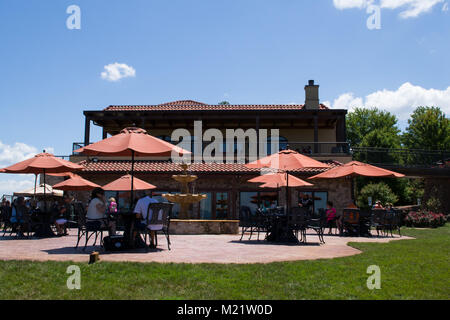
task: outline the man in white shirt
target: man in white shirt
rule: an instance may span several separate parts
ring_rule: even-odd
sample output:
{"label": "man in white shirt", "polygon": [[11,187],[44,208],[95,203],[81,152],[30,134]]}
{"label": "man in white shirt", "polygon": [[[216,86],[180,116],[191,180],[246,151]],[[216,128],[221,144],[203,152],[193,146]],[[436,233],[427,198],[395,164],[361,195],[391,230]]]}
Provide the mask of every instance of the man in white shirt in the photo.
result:
{"label": "man in white shirt", "polygon": [[[138,195],[140,198],[137,203],[135,207],[134,212],[136,215],[136,222],[135,226],[137,230],[142,230],[147,227],[150,231],[150,237],[151,241],[150,248],[156,248],[155,243],[155,238],[156,230],[161,230],[162,225],[147,225],[147,214],[149,214],[148,221],[151,221],[153,212],[147,209],[151,203],[158,203],[158,201],[150,197],[150,191],[147,192],[143,191],[138,191]],[[156,213],[161,215],[161,212]],[[137,232],[135,232],[134,237],[135,237]]]}

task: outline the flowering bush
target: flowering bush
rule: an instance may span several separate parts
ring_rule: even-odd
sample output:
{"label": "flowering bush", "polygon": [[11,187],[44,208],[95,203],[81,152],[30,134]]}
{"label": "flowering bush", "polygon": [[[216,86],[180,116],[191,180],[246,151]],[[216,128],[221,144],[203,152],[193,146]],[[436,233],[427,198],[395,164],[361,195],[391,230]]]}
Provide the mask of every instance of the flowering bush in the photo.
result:
{"label": "flowering bush", "polygon": [[434,228],[442,226],[446,223],[447,219],[445,215],[441,213],[435,213],[431,211],[410,211],[405,218],[405,225],[409,227],[429,227]]}

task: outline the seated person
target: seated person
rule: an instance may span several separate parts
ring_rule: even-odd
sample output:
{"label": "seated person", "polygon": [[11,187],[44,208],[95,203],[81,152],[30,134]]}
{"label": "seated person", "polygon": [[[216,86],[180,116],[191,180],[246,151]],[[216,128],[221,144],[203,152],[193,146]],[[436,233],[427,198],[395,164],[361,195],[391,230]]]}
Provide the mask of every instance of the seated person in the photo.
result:
{"label": "seated person", "polygon": [[91,196],[91,200],[88,206],[86,217],[86,223],[97,221],[99,222],[99,228],[108,228],[109,235],[115,235],[116,230],[116,226],[114,221],[108,221],[106,213],[107,206],[106,208],[105,194],[103,188],[95,188],[92,192]]}
{"label": "seated person", "polygon": [[276,208],[276,205],[274,201],[266,200],[265,199],[262,203],[261,209],[263,213],[268,213],[270,212],[269,208],[270,209]]}
{"label": "seated person", "polygon": [[327,222],[326,221],[328,228],[329,226],[329,230],[328,234],[332,234],[332,230],[333,224],[337,219],[336,213],[336,209],[333,207],[333,203],[330,201],[328,201],[327,204],[327,208],[326,212]]}
{"label": "seated person", "polygon": [[69,195],[65,195],[63,198],[63,204],[58,206],[57,210],[57,214],[55,222],[55,225],[57,229],[58,236],[67,235],[67,228],[68,218],[72,215],[73,217],[73,208],[71,204],[72,200],[72,199]]}
{"label": "seated person", "polygon": [[376,209],[382,209],[384,208],[381,202],[382,201],[377,200],[374,205],[373,208]]}
{"label": "seated person", "polygon": [[[147,213],[150,214],[148,221],[152,219],[153,212],[148,210],[149,205],[152,203],[158,203],[158,201],[150,197],[150,190],[148,193],[141,191],[137,194],[140,199],[138,200],[134,210],[134,212],[136,215],[136,221],[135,228],[139,230],[145,230],[147,227],[150,231],[150,248],[156,248],[155,243],[155,236],[156,230],[160,230],[162,226],[160,225],[147,225]],[[136,237],[137,232],[135,231],[132,238]]]}
{"label": "seated person", "polygon": [[62,207],[59,201],[61,200],[57,200],[55,201],[54,201],[51,208],[52,216],[52,220],[56,228],[57,232],[57,236],[63,236],[64,234],[64,227],[66,222],[67,222],[64,218],[63,214],[61,213]]}
{"label": "seated person", "polygon": [[[28,210],[25,204],[25,200],[24,197],[18,197],[14,202],[12,208],[12,212],[10,220],[10,222],[18,227],[17,231],[19,236],[23,235],[23,230],[26,230],[28,226],[25,223],[25,217],[24,217],[27,213]],[[15,229],[14,226],[13,229]]]}

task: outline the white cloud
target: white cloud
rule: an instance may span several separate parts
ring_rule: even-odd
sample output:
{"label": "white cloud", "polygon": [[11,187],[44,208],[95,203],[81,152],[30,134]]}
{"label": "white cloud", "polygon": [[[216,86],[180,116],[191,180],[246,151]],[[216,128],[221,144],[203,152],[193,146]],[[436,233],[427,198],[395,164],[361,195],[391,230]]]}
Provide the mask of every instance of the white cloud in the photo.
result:
{"label": "white cloud", "polygon": [[446,90],[428,89],[406,82],[394,91],[385,89],[374,92],[368,95],[364,98],[360,97],[355,97],[353,93],[344,93],[334,100],[332,108],[341,108],[353,110],[356,107],[375,107],[386,110],[394,114],[401,120],[406,120],[417,106],[438,106],[445,112],[447,116],[450,115],[450,85]]}
{"label": "white cloud", "polygon": [[[31,158],[38,153],[38,149],[32,146],[18,142],[12,145],[5,144],[0,141],[0,168],[6,167],[18,162]],[[32,174],[10,174],[0,173],[0,197],[4,194],[12,195],[16,191],[20,191],[28,189],[34,186],[34,182],[35,176]],[[54,147],[48,147],[44,149],[50,153],[54,153]]]}
{"label": "white cloud", "polygon": [[443,2],[445,0],[381,0],[381,7],[384,8],[390,9],[407,8],[399,14],[401,18],[412,18],[417,17],[421,14],[431,11],[434,6],[438,4]]}
{"label": "white cloud", "polygon": [[3,144],[0,140],[0,167],[4,167],[24,160],[33,156],[38,153],[35,147],[22,143],[18,142],[12,145]]}
{"label": "white cloud", "polygon": [[363,102],[361,98],[355,98],[353,93],[345,93],[341,95],[336,99],[335,99],[333,104],[333,108],[344,109],[352,109],[363,105]]}
{"label": "white cloud", "polygon": [[442,8],[442,12],[448,12],[449,8],[449,6],[447,2],[445,3],[444,4]]}
{"label": "white cloud", "polygon": [[0,197],[3,195],[13,195],[13,192],[19,192],[25,190],[30,189],[34,187],[34,183],[35,177],[34,175],[22,175],[19,177],[12,177],[12,174],[8,179],[6,179],[2,176],[0,180]]}
{"label": "white cloud", "polygon": [[134,68],[126,64],[122,64],[115,62],[117,63],[109,64],[104,66],[105,72],[104,70],[101,74],[101,78],[105,80],[114,82],[118,81],[123,78],[131,77],[135,77],[136,72]]}
{"label": "white cloud", "polygon": [[381,8],[394,10],[396,9],[400,9],[404,10],[399,13],[400,17],[405,19],[408,18],[413,18],[417,17],[422,14],[431,11],[433,7],[440,3],[444,2],[444,0],[380,0],[380,2],[374,2],[374,0],[333,0],[333,3],[336,8],[341,10],[354,8],[361,9],[367,8],[370,4],[379,4]]}

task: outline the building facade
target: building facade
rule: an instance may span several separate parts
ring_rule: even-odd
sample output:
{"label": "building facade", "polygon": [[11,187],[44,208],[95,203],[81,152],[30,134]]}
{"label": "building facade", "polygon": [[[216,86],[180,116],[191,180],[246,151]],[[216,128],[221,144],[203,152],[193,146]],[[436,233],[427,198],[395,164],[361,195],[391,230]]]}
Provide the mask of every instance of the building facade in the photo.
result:
{"label": "building facade", "polygon": [[[255,209],[265,198],[284,206],[286,197],[285,190],[260,189],[257,185],[246,181],[260,174],[259,170],[246,168],[243,163],[252,160],[247,158],[237,164],[239,150],[247,151],[254,146],[258,153],[265,152],[270,154],[286,148],[292,149],[335,167],[351,160],[350,151],[347,144],[345,119],[347,110],[329,108],[319,103],[319,87],[312,79],[305,87],[305,103],[300,105],[235,105],[225,104],[211,105],[191,100],[177,101],[155,105],[117,106],[109,106],[102,110],[84,111],[85,119],[85,137],[83,142],[74,143],[73,150],[93,142],[90,138],[90,127],[92,123],[102,128],[103,138],[117,134],[125,127],[139,127],[144,129],[151,135],[176,144],[172,139],[172,133],[176,129],[188,130],[191,135],[192,151],[198,146],[202,148],[208,147],[209,141],[196,144],[195,124],[201,122],[202,130],[215,129],[226,137],[227,130],[255,130],[259,144],[248,138],[242,145],[236,140],[224,142],[223,152],[231,150],[234,163],[208,163],[207,159],[197,159],[189,168],[190,173],[197,175],[199,179],[190,185],[193,193],[207,193],[207,198],[191,208],[191,217],[199,219],[238,219],[239,209],[243,205]],[[315,181],[313,187],[289,190],[291,207],[297,205],[299,196],[306,193],[313,197],[315,210],[325,207],[327,199],[334,202],[336,208],[341,211],[351,200],[351,183],[349,179],[340,179],[333,181]],[[136,176],[158,187],[154,192],[155,197],[167,192],[180,192],[180,185],[171,179],[171,175],[181,173],[180,167],[168,158],[138,158],[135,168]],[[80,162],[85,168],[81,175],[97,184],[104,185],[130,171],[131,165],[129,159],[116,157],[88,157],[74,153],[70,159],[75,162]],[[291,172],[295,176],[305,179],[324,170],[308,168]],[[273,150],[273,136],[260,136],[261,129],[272,130],[278,129],[278,150]],[[120,205],[126,207],[127,196],[115,193],[110,193],[119,198]],[[79,198],[86,198],[88,194],[79,194]]]}

